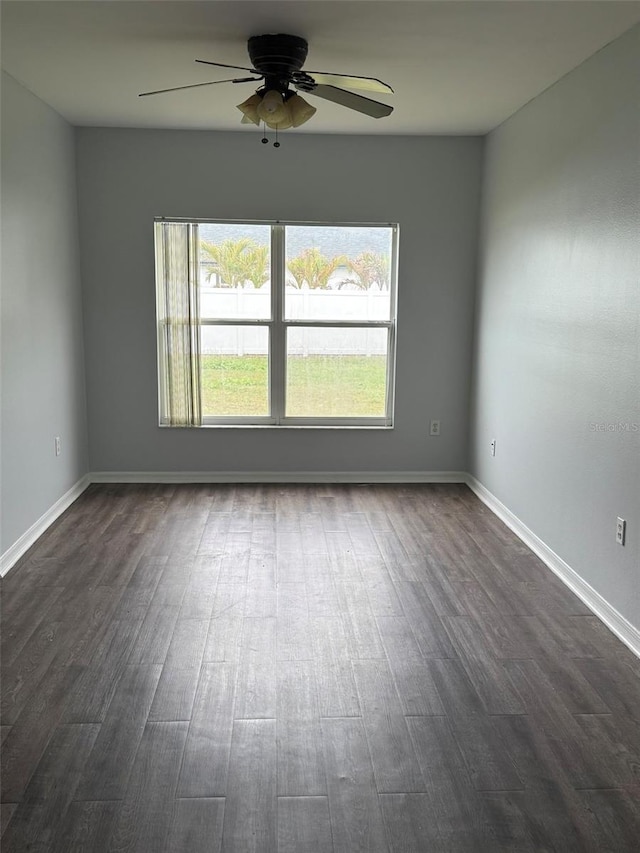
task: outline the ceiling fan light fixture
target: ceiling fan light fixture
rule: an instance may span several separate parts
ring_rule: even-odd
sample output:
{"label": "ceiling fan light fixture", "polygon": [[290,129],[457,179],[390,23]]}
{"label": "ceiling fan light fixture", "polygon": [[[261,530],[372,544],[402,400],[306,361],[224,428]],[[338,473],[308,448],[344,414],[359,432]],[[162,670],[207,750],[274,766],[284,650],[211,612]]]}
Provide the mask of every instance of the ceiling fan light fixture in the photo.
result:
{"label": "ceiling fan light fixture", "polygon": [[266,122],[279,123],[281,119],[284,119],[285,113],[285,108],[284,99],[282,93],[275,89],[269,89],[263,96],[261,101],[257,108],[257,112],[260,119]]}
{"label": "ceiling fan light fixture", "polygon": [[256,93],[237,106],[237,108],[243,113],[243,117],[241,121],[242,124],[252,123],[259,127],[260,119],[257,109],[261,102],[261,96]]}
{"label": "ceiling fan light fixture", "polygon": [[276,119],[268,119],[264,122],[270,129],[277,130],[285,130],[291,128],[293,125],[291,111],[287,102],[283,106],[282,110],[278,112]]}
{"label": "ceiling fan light fixture", "polygon": [[291,126],[298,127],[307,122],[317,112],[316,108],[303,99],[300,95],[295,94],[287,101],[286,105],[289,109],[291,116]]}

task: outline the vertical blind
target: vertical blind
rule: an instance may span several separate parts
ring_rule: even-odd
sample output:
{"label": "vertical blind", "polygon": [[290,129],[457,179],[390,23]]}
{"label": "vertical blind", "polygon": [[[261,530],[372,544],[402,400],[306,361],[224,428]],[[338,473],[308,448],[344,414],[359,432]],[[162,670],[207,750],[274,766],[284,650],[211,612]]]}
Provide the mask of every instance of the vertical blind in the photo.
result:
{"label": "vertical blind", "polygon": [[200,319],[198,266],[199,250],[198,223],[156,222],[156,260],[157,306],[161,354],[159,366],[165,398],[163,407],[169,424],[173,426],[193,427],[202,426],[202,409],[200,383]]}

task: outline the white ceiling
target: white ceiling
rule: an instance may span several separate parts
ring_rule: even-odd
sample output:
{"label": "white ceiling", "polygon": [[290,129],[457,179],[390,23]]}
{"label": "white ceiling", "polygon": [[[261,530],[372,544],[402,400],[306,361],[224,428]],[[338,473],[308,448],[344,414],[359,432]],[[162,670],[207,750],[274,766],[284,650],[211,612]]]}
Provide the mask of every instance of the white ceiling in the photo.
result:
{"label": "white ceiling", "polygon": [[373,96],[391,103],[396,110],[390,117],[375,120],[309,96],[319,111],[303,130],[322,133],[473,134],[489,131],[554,82],[640,20],[640,2],[568,0],[503,0],[499,2],[444,0],[316,0],[307,3],[296,0],[234,0],[223,2],[180,0],[2,0],[2,67],[74,125],[216,129],[239,129],[240,114],[233,107],[253,92],[252,84],[215,86],[139,99],[138,92],[225,78],[234,74],[196,64],[194,58],[248,66],[246,38],[265,32],[286,32],[306,37],[310,44],[307,69],[376,76],[394,87],[395,96]]}

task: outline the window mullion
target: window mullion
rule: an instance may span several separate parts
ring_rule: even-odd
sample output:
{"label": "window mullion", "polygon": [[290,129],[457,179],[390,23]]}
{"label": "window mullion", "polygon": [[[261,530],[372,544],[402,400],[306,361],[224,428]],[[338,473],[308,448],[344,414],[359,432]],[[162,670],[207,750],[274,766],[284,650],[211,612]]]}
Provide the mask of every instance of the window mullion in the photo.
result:
{"label": "window mullion", "polygon": [[395,225],[392,230],[391,257],[390,282],[390,316],[392,322],[388,329],[387,358],[386,418],[387,424],[391,424],[395,407],[395,385],[396,363],[397,323],[397,277],[398,255],[398,229]]}
{"label": "window mullion", "polygon": [[271,414],[277,424],[282,422],[285,412],[285,370],[286,348],[285,338],[286,330],[283,322],[284,306],[285,262],[285,229],[283,225],[276,224],[271,227],[271,279],[272,301],[272,318],[270,348],[270,386]]}

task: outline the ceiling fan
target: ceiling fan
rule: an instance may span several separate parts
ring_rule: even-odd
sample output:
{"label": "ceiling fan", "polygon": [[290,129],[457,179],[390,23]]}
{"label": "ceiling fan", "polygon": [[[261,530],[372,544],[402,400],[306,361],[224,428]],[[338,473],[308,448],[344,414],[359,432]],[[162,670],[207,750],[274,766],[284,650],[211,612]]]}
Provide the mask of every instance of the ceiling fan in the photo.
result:
{"label": "ceiling fan", "polygon": [[251,37],[248,41],[248,51],[252,67],[236,66],[196,59],[201,64],[249,72],[252,76],[226,79],[141,93],[140,97],[225,83],[263,82],[257,92],[237,107],[243,114],[242,123],[265,124],[272,129],[279,130],[300,126],[315,114],[316,110],[296,92],[302,92],[343,106],[374,118],[380,118],[391,114],[393,107],[341,87],[377,93],[393,93],[393,88],[376,78],[334,73],[302,70],[308,51],[308,42],[302,37],[285,34],[266,34]]}

